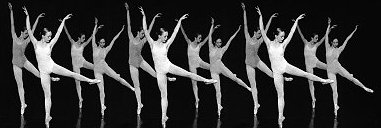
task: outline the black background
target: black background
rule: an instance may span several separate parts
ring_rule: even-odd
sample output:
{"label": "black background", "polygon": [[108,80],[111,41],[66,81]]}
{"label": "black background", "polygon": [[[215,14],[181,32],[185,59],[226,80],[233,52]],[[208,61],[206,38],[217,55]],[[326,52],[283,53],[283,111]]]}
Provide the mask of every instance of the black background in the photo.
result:
{"label": "black background", "polygon": [[[258,15],[254,7],[259,6],[263,14],[265,24],[273,13],[278,12],[279,16],[274,18],[267,35],[272,39],[274,32],[278,26],[288,33],[293,23],[290,19],[294,19],[304,12],[307,16],[298,23],[308,41],[314,32],[323,37],[327,24],[327,17],[331,17],[332,23],[339,25],[330,33],[330,40],[338,38],[340,45],[353,30],[355,25],[359,25],[357,32],[353,35],[340,58],[341,64],[365,85],[375,90],[374,94],[367,93],[363,90],[343,77],[338,75],[339,106],[338,119],[334,121],[333,112],[332,92],[329,85],[324,85],[315,82],[316,107],[313,119],[307,79],[294,76],[293,82],[285,82],[285,116],[284,127],[334,127],[336,123],[338,127],[380,127],[379,97],[378,61],[379,57],[377,31],[379,27],[376,21],[379,4],[359,1],[335,1],[323,0],[317,1],[287,0],[279,1],[273,0],[257,1],[245,0],[250,35],[258,25]],[[194,101],[190,79],[177,76],[177,81],[168,83],[168,96],[169,102],[168,113],[169,119],[167,123],[167,127],[257,127],[277,127],[277,100],[273,80],[257,69],[256,77],[260,107],[256,121],[253,115],[253,101],[250,93],[236,83],[221,75],[222,101],[223,108],[221,119],[217,121],[215,94],[214,87],[198,82],[200,102],[197,119],[195,114]],[[108,76],[104,75],[107,108],[105,112],[105,119],[101,121],[100,116],[99,92],[97,86],[82,82],[82,95],[84,99],[81,118],[79,118],[78,101],[73,78],[60,76],[60,82],[52,82],[52,105],[51,114],[54,119],[50,122],[52,127],[75,127],[79,124],[83,127],[137,127],[137,122],[142,124],[138,127],[160,127],[161,110],[160,101],[160,93],[155,79],[140,69],[140,80],[144,107],[140,119],[136,115],[136,99],[133,92]],[[156,13],[163,13],[162,17],[157,18],[151,36],[156,40],[159,28],[163,27],[171,34],[176,24],[176,20],[186,13],[190,16],[182,22],[189,38],[193,40],[197,32],[207,37],[210,25],[210,17],[215,17],[215,24],[223,25],[213,35],[213,39],[221,38],[223,42],[227,41],[239,25],[243,25],[242,10],[239,1],[226,1],[222,2],[218,0],[205,1],[197,0],[175,1],[155,0],[129,0],[132,32],[134,36],[141,27],[142,17],[137,7],[143,6],[149,24]],[[105,38],[107,45],[126,22],[126,11],[124,7],[124,1],[75,1],[71,0],[63,1],[47,0],[23,1],[17,0],[11,2],[13,6],[15,25],[17,36],[25,25],[25,15],[21,8],[26,5],[33,25],[36,17],[41,13],[46,13],[45,17],[40,20],[34,35],[38,39],[42,38],[39,33],[45,27],[49,28],[54,34],[60,23],[57,19],[62,19],[67,14],[72,13],[73,17],[65,22],[74,40],[83,32],[89,38],[94,24],[94,17],[98,17],[99,23],[105,25],[97,34],[97,39]],[[14,79],[11,61],[12,57],[12,40],[10,32],[9,11],[6,1],[2,1],[0,6],[2,15],[1,38],[3,42],[1,53],[2,77],[0,106],[2,107],[0,115],[0,127],[20,127],[20,120],[19,111],[20,105],[16,83]],[[40,80],[27,71],[23,69],[23,78],[27,107],[24,116],[27,127],[44,127],[44,98]],[[246,83],[249,84],[245,69],[245,40],[242,29],[233,41],[229,49],[223,58],[224,64],[233,72]],[[126,29],[116,41],[113,48],[106,58],[107,63],[117,72],[131,84],[128,61],[128,38]],[[53,49],[52,58],[58,64],[71,70],[70,44],[64,31]],[[168,53],[169,59],[175,64],[188,70],[188,65],[186,51],[187,45],[180,31]],[[285,57],[291,64],[304,70],[303,43],[296,31],[294,36],[285,53]],[[28,46],[25,53],[28,59],[37,67],[33,46]],[[145,45],[142,54],[146,61],[153,67],[153,63],[149,47]],[[270,67],[266,46],[261,46],[259,52],[261,59]],[[316,56],[325,63],[325,51],[324,46],[319,46]],[[208,63],[208,49],[206,45],[201,49],[200,57]],[[91,45],[84,49],[84,57],[91,62],[92,58]],[[92,70],[82,69],[82,74],[90,78],[94,78]],[[210,74],[208,70],[198,69],[199,75],[210,78]],[[315,74],[327,79],[326,71],[315,69]]]}

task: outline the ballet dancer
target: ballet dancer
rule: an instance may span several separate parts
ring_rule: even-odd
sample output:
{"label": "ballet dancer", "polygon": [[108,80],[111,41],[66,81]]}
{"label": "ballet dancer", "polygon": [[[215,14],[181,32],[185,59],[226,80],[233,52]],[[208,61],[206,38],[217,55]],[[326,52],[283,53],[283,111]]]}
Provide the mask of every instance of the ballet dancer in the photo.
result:
{"label": "ballet dancer", "polygon": [[100,97],[101,109],[102,119],[104,116],[104,110],[106,109],[105,102],[105,96],[104,87],[103,74],[105,74],[116,80],[133,91],[135,91],[135,90],[131,85],[112,69],[109,66],[106,62],[105,59],[108,53],[111,49],[113,47],[114,43],[124,29],[124,24],[123,26],[119,33],[115,35],[110,44],[106,47],[105,46],[105,39],[101,38],[97,46],[96,41],[96,40],[95,36],[97,32],[97,30],[101,28],[103,25],[98,26],[98,20],[99,19],[95,18],[95,25],[93,30],[92,39],[93,56],[94,70],[94,75],[96,79],[100,79],[102,81],[101,82],[97,84],[99,89]]}
{"label": "ballet dancer", "polygon": [[[130,18],[129,11],[129,7],[127,3],[125,3],[125,7],[127,11],[127,28],[129,40],[129,64],[131,77],[134,85],[135,90],[135,94],[138,104],[137,113],[139,116],[141,112],[141,108],[145,105],[142,104],[141,98],[141,94],[139,78],[139,70],[137,69],[141,68],[152,76],[156,78],[156,72],[143,58],[141,54],[141,51],[144,45],[147,41],[147,39],[145,38],[143,29],[137,32],[137,35],[134,37],[131,31]],[[156,18],[160,17],[161,13],[157,13],[151,22],[148,30],[148,34],[151,31]],[[177,79],[170,77],[168,77],[168,78],[169,81],[173,81]]]}
{"label": "ballet dancer", "polygon": [[55,63],[51,57],[51,52],[61,33],[64,25],[64,22],[72,16],[71,14],[66,15],[66,16],[62,21],[53,39],[51,39],[52,32],[50,31],[46,28],[43,29],[43,34],[41,40],[39,41],[33,36],[33,32],[31,30],[28,11],[27,11],[26,7],[23,7],[24,11],[26,15],[26,25],[28,34],[30,39],[33,44],[40,73],[41,82],[44,93],[45,99],[45,113],[46,111],[45,119],[45,123],[48,128],[49,126],[49,121],[53,118],[50,116],[51,102],[51,89],[50,91],[51,79],[50,74],[53,73],[64,76],[71,77],[78,80],[83,81],[89,82],[90,84],[99,83],[100,81],[101,80],[95,79],[90,79],[77,73],[72,72],[61,66]]}
{"label": "ballet dancer", "polygon": [[[26,29],[20,32],[20,36],[18,38],[15,31],[13,13],[12,7],[11,3],[7,3],[10,10],[11,28],[11,33],[13,41],[12,53],[12,60],[14,75],[18,89],[19,98],[20,98],[21,107],[20,111],[21,115],[23,115],[26,107],[28,106],[25,102],[25,92],[23,87],[22,72],[22,68],[24,68],[35,76],[39,78],[40,78],[40,73],[26,57],[25,54],[25,50],[30,41],[27,30]],[[41,13],[37,18],[33,25],[32,32],[33,33],[38,23],[39,19],[40,18],[44,17],[44,13]],[[60,79],[52,77],[52,81],[57,81]]]}
{"label": "ballet dancer", "polygon": [[[306,71],[309,73],[313,74],[313,70],[314,68],[318,68],[324,70],[325,70],[327,69],[327,65],[319,60],[316,56],[316,52],[317,48],[321,45],[325,38],[324,36],[319,42],[318,40],[318,36],[317,34],[313,34],[313,36],[310,41],[307,41],[302,33],[300,28],[298,24],[297,27],[298,32],[304,43],[304,52]],[[312,100],[312,106],[313,110],[315,108],[315,104],[316,98],[315,98],[313,81],[312,80],[308,80],[309,88]]]}
{"label": "ballet dancer", "polygon": [[[197,68],[200,68],[208,70],[210,69],[210,64],[202,60],[199,55],[200,50],[203,45],[208,41],[208,37],[207,36],[204,40],[200,40],[202,39],[202,35],[201,34],[197,34],[197,35],[192,42],[186,34],[184,29],[182,25],[181,24],[180,28],[185,39],[188,45],[187,50],[188,60],[189,66],[189,70],[193,73],[197,74]],[[195,99],[195,105],[197,109],[198,107],[199,100],[198,93],[197,81],[191,79],[193,91]]]}
{"label": "ballet dancer", "polygon": [[[251,86],[251,90],[254,103],[254,115],[256,115],[259,107],[261,106],[258,102],[258,98],[257,93],[258,95],[256,84],[256,75],[255,68],[259,69],[260,70],[270,77],[273,78],[273,73],[263,61],[259,58],[258,53],[259,48],[263,42],[263,38],[262,37],[259,28],[256,31],[255,29],[253,37],[252,35],[251,37],[248,31],[247,22],[246,12],[244,3],[240,3],[243,10],[244,27],[244,31],[246,42],[246,48],[245,50],[246,54],[246,58],[245,60],[247,75]],[[271,23],[272,19],[273,18],[277,17],[278,13],[274,13],[270,18],[266,26],[265,31],[266,33]],[[285,77],[286,82],[287,81],[291,81],[292,79],[293,78]]]}
{"label": "ballet dancer", "polygon": [[259,7],[256,7],[258,13],[260,17],[259,20],[259,24],[262,35],[262,36],[267,47],[268,52],[270,61],[271,62],[271,66],[273,73],[274,82],[278,97],[278,123],[280,127],[282,127],[282,123],[285,118],[283,115],[283,111],[285,103],[284,100],[284,91],[283,89],[284,85],[284,81],[283,74],[286,73],[298,76],[307,78],[314,81],[318,81],[324,83],[322,84],[332,83],[333,81],[334,80],[327,79],[323,79],[315,75],[306,72],[288,63],[284,57],[284,52],[292,37],[295,31],[298,21],[303,18],[306,14],[301,14],[295,21],[286,39],[284,39],[285,33],[284,31],[280,30],[280,28],[277,29],[277,32],[273,41],[270,40],[265,33],[262,16]]}
{"label": "ballet dancer", "polygon": [[167,113],[168,102],[167,97],[167,78],[166,74],[169,73],[185,77],[188,77],[194,80],[206,82],[204,83],[209,84],[215,83],[218,81],[211,79],[207,79],[196,74],[187,71],[175,65],[170,62],[167,56],[167,53],[171,44],[172,44],[180,27],[181,23],[182,20],[187,18],[188,14],[183,15],[178,21],[178,22],[170,38],[167,41],[168,32],[166,31],[162,28],[160,29],[161,33],[156,41],[152,39],[147,30],[146,17],[144,11],[142,7],[140,7],[141,12],[143,16],[143,27],[144,33],[149,44],[151,49],[152,57],[153,58],[156,72],[159,89],[161,93],[162,120],[162,124],[165,128],[165,122],[168,120]]}
{"label": "ballet dancer", "polygon": [[223,64],[221,59],[226,51],[230,45],[231,42],[240,30],[241,26],[239,26],[237,30],[230,38],[223,48],[221,39],[217,39],[213,45],[212,40],[212,35],[215,29],[216,29],[220,26],[218,25],[214,26],[214,21],[213,17],[211,22],[212,24],[208,37],[209,37],[208,43],[209,47],[210,69],[212,79],[214,79],[218,81],[218,82],[214,84],[214,85],[216,92],[216,96],[218,108],[218,117],[220,117],[221,111],[222,110],[221,99],[222,96],[220,86],[220,79],[219,75],[221,74],[229,78],[248,90],[251,91],[251,88],[249,87],[240,79],[233,73]]}
{"label": "ballet dancer", "polygon": [[[71,44],[71,55],[72,59],[73,71],[79,74],[81,73],[80,68],[85,68],[91,70],[93,70],[94,66],[93,64],[85,60],[85,59],[83,56],[83,52],[84,48],[88,45],[92,38],[93,37],[88,38],[85,42],[85,35],[83,34],[81,34],[77,41],[74,41],[68,31],[66,25],[64,25],[64,29],[67,36]],[[79,100],[79,107],[81,110],[82,106],[82,103],[83,99],[81,93],[81,88],[80,81],[76,80],[75,81],[77,93]]]}
{"label": "ballet dancer", "polygon": [[339,109],[338,102],[338,98],[337,83],[336,74],[338,74],[346,78],[351,81],[358,86],[362,88],[366,91],[372,93],[373,93],[373,90],[365,86],[357,79],[343,67],[341,65],[338,60],[339,57],[341,53],[344,49],[347,44],[347,43],[357,29],[358,25],[357,24],[355,28],[353,31],[346,39],[343,44],[339,47],[338,46],[338,39],[335,38],[331,43],[331,45],[329,44],[329,40],[328,36],[331,29],[335,27],[335,25],[331,27],[330,26],[331,21],[332,20],[328,19],[328,26],[326,31],[325,40],[326,55],[327,69],[327,74],[330,80],[331,79],[335,81],[336,82],[331,83],[332,93],[333,91],[334,110],[335,118],[337,115],[337,110]]}

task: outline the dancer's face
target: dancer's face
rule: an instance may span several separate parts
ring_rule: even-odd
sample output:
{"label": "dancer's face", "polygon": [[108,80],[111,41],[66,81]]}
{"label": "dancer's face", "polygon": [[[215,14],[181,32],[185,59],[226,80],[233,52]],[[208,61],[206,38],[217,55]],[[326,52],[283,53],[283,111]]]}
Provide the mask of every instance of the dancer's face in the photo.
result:
{"label": "dancer's face", "polygon": [[254,31],[254,38],[258,39],[259,38],[261,37],[261,33],[260,30],[256,30],[258,31]]}
{"label": "dancer's face", "polygon": [[221,47],[222,43],[221,39],[217,39],[215,43],[215,46],[219,48]]}
{"label": "dancer's face", "polygon": [[279,43],[283,42],[285,34],[284,31],[279,31],[278,35],[275,35],[275,38],[276,42],[280,42]]}
{"label": "dancer's face", "polygon": [[85,42],[85,35],[83,33],[79,39],[78,40],[79,45],[80,44],[84,42]]}
{"label": "dancer's face", "polygon": [[198,34],[196,38],[195,37],[195,41],[198,42],[196,43],[201,42],[202,36],[203,35]]}
{"label": "dancer's face", "polygon": [[143,39],[144,37],[144,30],[141,30],[137,32],[137,35],[139,39]]}
{"label": "dancer's face", "polygon": [[44,35],[42,35],[42,41],[46,43],[50,42],[52,33],[51,32],[51,31],[46,30]]}
{"label": "dancer's face", "polygon": [[168,32],[167,31],[163,31],[161,35],[159,35],[159,41],[163,43],[167,41]]}
{"label": "dancer's face", "polygon": [[311,41],[313,44],[317,42],[318,42],[318,35],[316,33],[311,39]]}
{"label": "dancer's face", "polygon": [[21,31],[20,34],[21,38],[23,39],[27,39],[28,37],[28,35],[27,30],[23,30],[25,31]]}
{"label": "dancer's face", "polygon": [[332,42],[332,47],[337,48],[338,44],[338,39],[334,39]]}
{"label": "dancer's face", "polygon": [[99,42],[99,45],[102,49],[105,45],[105,40],[103,39],[102,38]]}

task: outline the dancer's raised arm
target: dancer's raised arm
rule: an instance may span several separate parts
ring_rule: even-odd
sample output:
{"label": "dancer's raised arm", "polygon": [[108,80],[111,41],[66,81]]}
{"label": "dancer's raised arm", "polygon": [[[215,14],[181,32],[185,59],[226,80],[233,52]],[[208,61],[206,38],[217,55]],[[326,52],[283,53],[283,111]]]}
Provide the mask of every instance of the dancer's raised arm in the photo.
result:
{"label": "dancer's raised arm", "polygon": [[140,11],[141,12],[143,16],[143,20],[141,21],[144,23],[142,23],[145,36],[147,40],[151,47],[152,45],[152,44],[154,41],[151,37],[147,29],[146,18],[144,11],[142,7],[139,7]]}
{"label": "dancer's raised arm", "polygon": [[106,48],[106,54],[110,51],[113,46],[115,41],[119,36],[124,29],[125,26],[123,24],[122,28],[116,36],[115,34],[115,36],[111,42],[110,45],[109,44]]}
{"label": "dancer's raised arm", "polygon": [[339,52],[341,53],[344,49],[347,44],[347,43],[349,40],[353,35],[356,31],[358,26],[357,24],[355,27],[355,28],[351,34],[347,37],[342,46],[339,47]]}
{"label": "dancer's raised arm", "polygon": [[171,47],[170,46],[173,42],[177,34],[181,24],[182,20],[186,19],[188,15],[189,14],[184,14],[178,21],[178,22],[175,28],[174,29],[172,34],[170,38],[168,39],[166,45],[167,43],[167,48]]}
{"label": "dancer's raised arm", "polygon": [[240,25],[237,30],[230,38],[227,43],[223,48],[222,46],[222,54],[224,54],[229,47],[231,43],[231,42],[235,37],[240,30],[241,26],[242,25]]}
{"label": "dancer's raised arm", "polygon": [[212,35],[215,29],[216,29],[221,25],[218,25],[214,26],[214,20],[215,19],[211,18],[211,27],[209,32],[208,39],[209,51],[211,51],[212,50],[214,46],[212,42]]}
{"label": "dancer's raised arm", "polygon": [[38,22],[40,18],[44,17],[45,13],[43,13],[39,14],[39,15],[36,19],[34,23],[32,29],[33,34],[37,26]]}
{"label": "dancer's raised arm", "polygon": [[91,37],[92,41],[92,45],[93,49],[97,47],[96,41],[96,37],[95,39],[96,36],[95,36],[97,32],[99,28],[100,29],[103,25],[98,26],[98,20],[95,16],[95,22],[94,20],[95,24],[94,29],[93,28],[92,39]]}
{"label": "dancer's raised arm", "polygon": [[129,39],[130,40],[134,38],[134,37],[131,30],[131,24],[129,11],[129,7],[127,3],[128,2],[125,2],[125,6],[127,14],[126,13],[127,17],[127,31]]}
{"label": "dancer's raised arm", "polygon": [[263,21],[263,17],[259,8],[260,7],[256,7],[258,13],[260,17],[259,18],[259,27],[262,34],[261,34],[263,39],[267,46],[268,46],[268,44],[272,41],[267,37],[266,32],[264,29]]}
{"label": "dancer's raised arm", "polygon": [[319,47],[325,40],[325,36],[327,35],[324,35],[324,37],[320,39],[321,40],[314,45],[317,47]]}
{"label": "dancer's raised arm", "polygon": [[325,47],[327,51],[330,47],[329,41],[329,37],[328,39],[329,35],[329,34],[331,30],[332,29],[336,27],[336,25],[331,26],[331,20],[328,16],[328,25],[326,30],[325,39]]}
{"label": "dancer's raised arm", "polygon": [[273,18],[277,17],[278,13],[274,13],[270,18],[267,23],[265,29],[266,34],[271,24]]}
{"label": "dancer's raised arm", "polygon": [[186,41],[189,45],[191,42],[191,41],[186,34],[184,29],[182,25],[180,25],[180,28],[185,40],[186,40]]}
{"label": "dancer's raised arm", "polygon": [[148,33],[150,33],[152,29],[155,22],[155,19],[159,17],[161,17],[161,13],[157,13],[152,20],[150,24],[148,29]]}
{"label": "dancer's raised arm", "polygon": [[11,27],[11,33],[13,40],[17,38],[17,35],[15,31],[14,22],[13,11],[11,3],[8,2],[8,6],[10,11],[10,15]]}
{"label": "dancer's raised arm", "polygon": [[31,41],[35,48],[36,43],[38,42],[36,38],[33,36],[33,32],[32,32],[30,24],[30,20],[28,12],[25,6],[23,8],[24,12],[26,15],[26,26],[29,37]]}
{"label": "dancer's raised arm", "polygon": [[304,18],[305,14],[303,14],[299,15],[299,16],[295,21],[287,37],[283,42],[283,48],[285,49],[289,43],[292,38],[292,37],[294,33],[299,20],[303,18]]}
{"label": "dancer's raised arm", "polygon": [[67,29],[66,25],[64,25],[64,30],[69,40],[72,44],[76,42],[72,39],[72,38],[70,34]]}
{"label": "dancer's raised arm", "polygon": [[50,42],[51,44],[51,48],[53,48],[53,47],[57,41],[62,31],[64,24],[67,19],[71,18],[72,14],[67,14],[69,15],[66,15],[64,19],[62,21],[54,37]]}
{"label": "dancer's raised arm", "polygon": [[244,24],[244,34],[246,39],[249,39],[251,37],[248,31],[247,22],[247,18],[246,14],[245,5],[244,3],[241,3],[241,6],[243,10],[243,14]]}
{"label": "dancer's raised arm", "polygon": [[202,42],[198,44],[201,48],[204,44],[206,44],[207,40],[208,42],[209,36],[207,36]]}
{"label": "dancer's raised arm", "polygon": [[297,25],[297,29],[300,36],[304,44],[307,44],[308,42],[305,38],[299,26],[300,25]]}

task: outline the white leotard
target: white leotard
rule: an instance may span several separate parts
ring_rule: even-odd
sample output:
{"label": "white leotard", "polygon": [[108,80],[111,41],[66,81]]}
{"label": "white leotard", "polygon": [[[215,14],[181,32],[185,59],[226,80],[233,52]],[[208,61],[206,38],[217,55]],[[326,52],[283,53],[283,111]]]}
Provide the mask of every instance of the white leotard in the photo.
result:
{"label": "white leotard", "polygon": [[156,72],[161,73],[168,73],[171,63],[168,58],[167,56],[168,48],[167,50],[167,45],[163,43],[159,43],[155,41],[155,42],[152,43],[151,54],[152,52],[152,57],[154,61],[155,67]]}
{"label": "white leotard", "polygon": [[315,45],[311,48],[307,45],[305,45],[304,49],[305,63],[307,67],[312,67],[310,68],[316,67],[316,63],[318,62],[318,58],[316,56],[316,51],[317,47]]}
{"label": "white leotard", "polygon": [[272,42],[270,43],[269,44],[269,48],[268,50],[269,58],[271,62],[271,67],[273,71],[273,72],[278,73],[284,73],[287,65],[289,63],[285,60],[284,56],[284,52],[283,43],[277,45],[276,43]]}
{"label": "white leotard", "polygon": [[200,67],[200,63],[202,60],[199,56],[200,46],[198,45],[194,48],[190,43],[188,46],[187,52],[188,56],[189,66],[198,67]]}
{"label": "white leotard", "polygon": [[39,71],[42,73],[51,73],[53,69],[54,63],[54,62],[51,57],[51,48],[50,43],[46,43],[44,47],[43,44],[44,43],[38,42],[37,41],[35,51],[36,57],[38,64]]}
{"label": "white leotard", "polygon": [[71,51],[72,63],[73,67],[79,67],[79,68],[83,67],[83,62],[84,64],[85,60],[83,56],[83,51],[84,47],[82,46],[78,47],[78,48],[73,44],[71,47]]}

